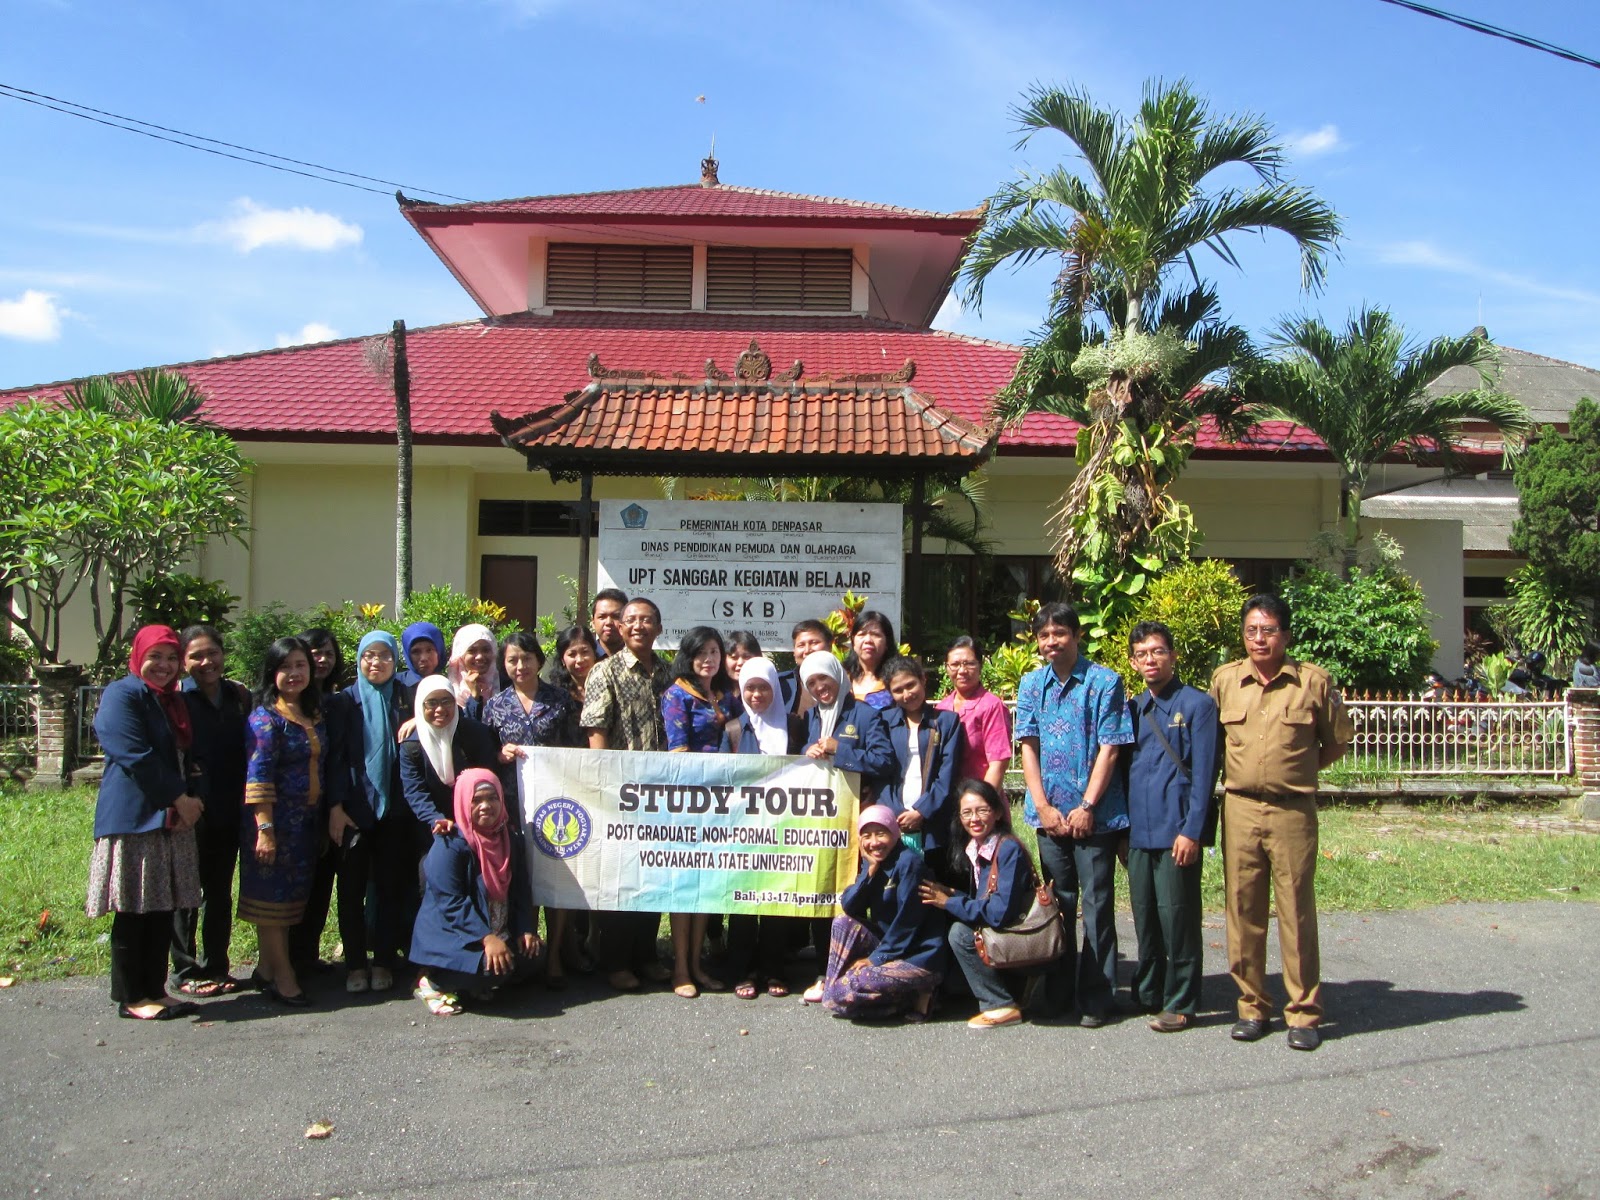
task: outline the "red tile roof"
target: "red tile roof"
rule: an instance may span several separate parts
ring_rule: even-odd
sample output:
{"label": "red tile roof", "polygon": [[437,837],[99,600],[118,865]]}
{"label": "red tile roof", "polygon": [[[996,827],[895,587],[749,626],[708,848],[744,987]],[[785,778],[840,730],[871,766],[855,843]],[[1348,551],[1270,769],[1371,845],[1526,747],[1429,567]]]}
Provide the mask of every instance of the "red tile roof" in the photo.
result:
{"label": "red tile roof", "polygon": [[910,384],[917,371],[912,361],[895,370],[840,376],[806,377],[802,362],[774,375],[770,359],[754,340],[728,372],[708,361],[695,379],[605,369],[597,357],[589,361],[592,383],[556,404],[514,419],[490,414],[496,431],[527,456],[530,466],[568,475],[585,466],[607,474],[719,475],[741,473],[779,476],[863,472],[894,476],[914,468],[963,475],[986,460],[995,448],[993,434],[933,405]]}
{"label": "red tile roof", "polygon": [[414,225],[483,218],[516,218],[538,223],[564,221],[592,223],[694,223],[736,221],[745,225],[815,223],[838,225],[884,224],[924,228],[946,226],[953,232],[966,232],[980,224],[982,209],[944,213],[867,202],[728,185],[688,184],[636,189],[544,196],[444,205],[402,198],[401,209]]}
{"label": "red tile roof", "polygon": [[[805,379],[893,370],[909,359],[916,361],[915,394],[973,426],[986,426],[990,400],[1010,378],[1020,351],[1013,345],[860,317],[752,317],[729,314],[569,313],[522,315],[410,330],[413,431],[420,442],[496,444],[489,413],[522,414],[548,407],[588,382],[587,358],[596,353],[604,363],[702,382],[707,360],[730,367],[753,339],[779,365],[803,361]],[[383,441],[393,439],[393,405],[387,382],[366,365],[365,338],[342,340],[173,365],[211,398],[202,415],[239,439],[268,441]],[[1203,457],[1258,457],[1286,453],[1326,459],[1319,440],[1304,431],[1273,422],[1245,444],[1228,444],[1211,427],[1201,430],[1196,451]],[[1064,417],[1040,413],[1001,435],[1000,446],[1011,453],[1058,454],[1071,449],[1077,425]],[[0,408],[34,395],[59,397],[64,382],[0,391]]]}

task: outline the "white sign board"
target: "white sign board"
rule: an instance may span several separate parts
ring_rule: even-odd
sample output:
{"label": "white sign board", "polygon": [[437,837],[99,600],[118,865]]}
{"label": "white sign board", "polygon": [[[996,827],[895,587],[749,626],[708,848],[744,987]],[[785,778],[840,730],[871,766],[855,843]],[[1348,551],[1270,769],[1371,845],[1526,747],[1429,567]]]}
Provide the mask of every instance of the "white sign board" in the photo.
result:
{"label": "white sign board", "polygon": [[683,632],[696,625],[710,625],[725,633],[740,630],[752,631],[766,650],[787,651],[791,647],[790,629],[799,620],[825,618],[847,590],[868,598],[868,607],[886,613],[899,631],[902,597],[902,506],[891,504],[601,500],[598,584],[654,600],[663,613],[662,648],[675,648]]}

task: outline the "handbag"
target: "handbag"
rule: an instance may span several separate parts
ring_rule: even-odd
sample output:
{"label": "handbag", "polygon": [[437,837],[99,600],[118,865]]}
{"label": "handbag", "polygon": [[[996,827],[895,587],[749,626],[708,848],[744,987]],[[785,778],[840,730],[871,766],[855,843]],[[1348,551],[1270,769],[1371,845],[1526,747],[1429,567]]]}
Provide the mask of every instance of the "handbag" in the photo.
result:
{"label": "handbag", "polygon": [[[1068,948],[1068,933],[1053,888],[1046,882],[1036,882],[1034,897],[1029,909],[1017,920],[1002,928],[977,927],[974,934],[975,946],[983,962],[991,968],[1017,970],[1046,966],[1059,960]],[[998,846],[988,874],[986,895],[993,895],[998,889]],[[1035,882],[1039,877],[1029,857],[1030,875]]]}

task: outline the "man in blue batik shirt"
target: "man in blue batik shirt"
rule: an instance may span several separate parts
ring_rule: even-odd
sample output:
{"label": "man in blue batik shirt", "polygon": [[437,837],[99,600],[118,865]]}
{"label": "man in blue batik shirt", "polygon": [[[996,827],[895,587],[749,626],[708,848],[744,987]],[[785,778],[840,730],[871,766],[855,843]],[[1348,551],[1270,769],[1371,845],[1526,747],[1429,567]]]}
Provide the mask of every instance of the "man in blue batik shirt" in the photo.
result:
{"label": "man in blue batik shirt", "polygon": [[1149,1028],[1162,1033],[1180,1032],[1194,1024],[1200,1000],[1203,960],[1201,924],[1201,847],[1215,842],[1213,792],[1218,772],[1218,706],[1209,695],[1177,679],[1172,633],[1158,621],[1135,625],[1129,637],[1130,660],[1145,681],[1147,690],[1129,701],[1136,739],[1128,766],[1130,841],[1128,876],[1140,956],[1133,980],[1134,1000],[1154,1015]]}
{"label": "man in blue batik shirt", "polygon": [[1016,727],[1027,791],[1025,821],[1037,830],[1041,869],[1052,885],[1064,916],[1071,922],[1082,898],[1083,939],[1081,952],[1069,951],[1046,978],[1046,1000],[1052,1010],[1062,1012],[1076,1006],[1082,1026],[1098,1029],[1113,1012],[1117,954],[1113,887],[1117,842],[1128,825],[1127,797],[1117,765],[1121,747],[1135,740],[1122,681],[1116,673],[1079,654],[1080,619],[1070,604],[1054,603],[1041,606],[1031,625],[1044,665],[1025,676],[1018,690]]}

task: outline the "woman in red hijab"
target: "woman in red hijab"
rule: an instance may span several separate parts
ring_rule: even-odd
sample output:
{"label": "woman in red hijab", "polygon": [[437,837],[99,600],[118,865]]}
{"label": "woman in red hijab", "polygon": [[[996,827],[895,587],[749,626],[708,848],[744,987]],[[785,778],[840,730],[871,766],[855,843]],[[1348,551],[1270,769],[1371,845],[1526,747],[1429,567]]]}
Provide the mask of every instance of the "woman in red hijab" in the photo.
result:
{"label": "woman in red hijab", "polygon": [[93,724],[104,753],[105,766],[97,800],[86,912],[92,918],[114,913],[111,931],[111,995],[122,1018],[164,1021],[194,1013],[196,1004],[167,997],[168,955],[175,910],[198,907],[201,898],[194,827],[204,804],[191,790],[188,758],[192,737],[188,711],[179,691],[179,639],[171,627],[152,625],[137,630],[130,653],[130,674],[105,688]]}
{"label": "woman in red hijab", "polygon": [[460,996],[486,1000],[497,988],[522,980],[532,972],[539,949],[523,840],[511,830],[501,784],[494,771],[477,768],[462,771],[453,783],[454,824],[451,831],[436,836],[423,865],[425,891],[412,936],[410,959],[426,970],[416,993],[435,1015],[450,1016],[461,1011]]}

